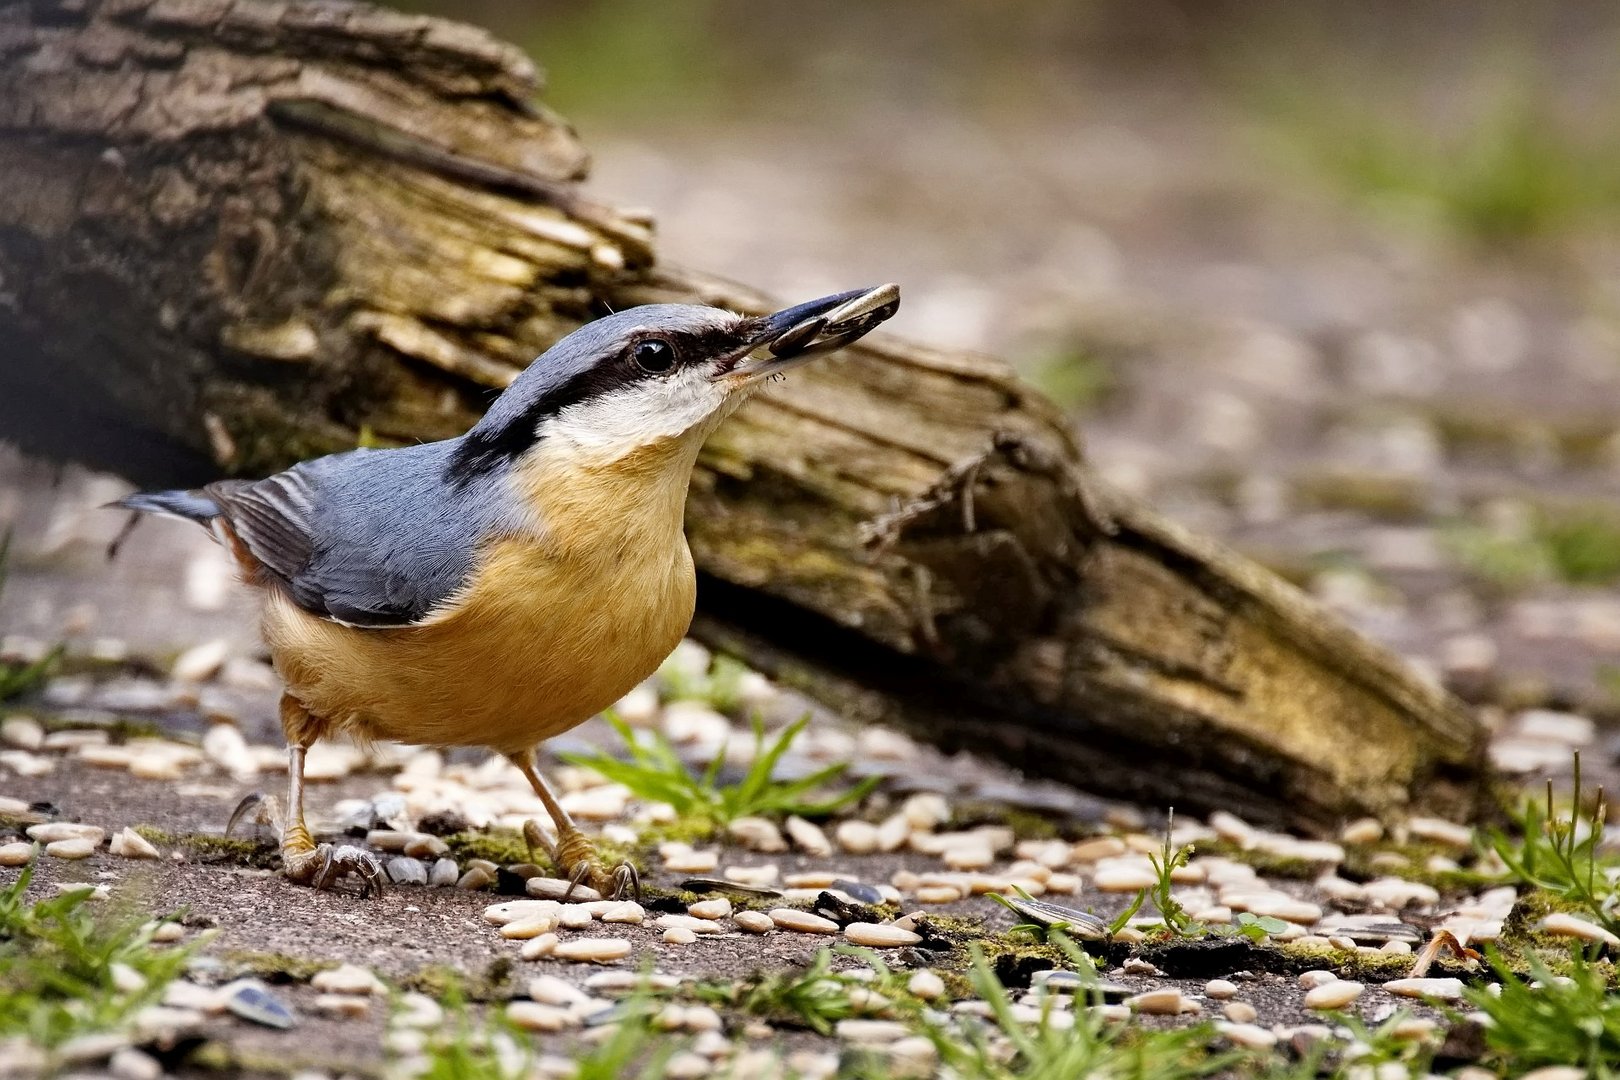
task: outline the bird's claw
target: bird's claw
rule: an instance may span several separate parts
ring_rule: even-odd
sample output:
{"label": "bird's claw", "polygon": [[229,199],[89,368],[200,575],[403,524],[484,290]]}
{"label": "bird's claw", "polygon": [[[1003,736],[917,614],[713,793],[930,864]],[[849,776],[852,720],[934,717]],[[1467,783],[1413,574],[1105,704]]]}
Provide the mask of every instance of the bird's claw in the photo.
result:
{"label": "bird's claw", "polygon": [[639,903],[643,897],[637,868],[627,861],[609,869],[591,857],[575,863],[569,877],[569,886],[563,897],[564,902],[568,901],[574,890],[582,885],[587,885],[605,899],[621,900],[631,895]]}
{"label": "bird's claw", "polygon": [[381,863],[371,852],[348,845],[336,846],[324,842],[312,850],[295,856],[284,855],[285,875],[291,880],[321,890],[333,888],[345,875],[354,874],[361,882],[361,896],[382,895],[385,890],[387,878]]}

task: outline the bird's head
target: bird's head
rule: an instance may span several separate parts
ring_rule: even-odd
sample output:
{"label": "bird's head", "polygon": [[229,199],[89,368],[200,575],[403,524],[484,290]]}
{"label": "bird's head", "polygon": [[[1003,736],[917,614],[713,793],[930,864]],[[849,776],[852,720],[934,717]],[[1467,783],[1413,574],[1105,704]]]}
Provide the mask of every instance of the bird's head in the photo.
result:
{"label": "bird's head", "polygon": [[824,297],[765,316],[741,316],[712,306],[652,305],[625,310],[586,325],[563,338],[522,373],[463,438],[451,463],[452,480],[515,464],[536,451],[579,465],[605,466],[653,447],[696,447],[749,393],[777,374],[856,340],[898,310],[899,287],[887,285]]}

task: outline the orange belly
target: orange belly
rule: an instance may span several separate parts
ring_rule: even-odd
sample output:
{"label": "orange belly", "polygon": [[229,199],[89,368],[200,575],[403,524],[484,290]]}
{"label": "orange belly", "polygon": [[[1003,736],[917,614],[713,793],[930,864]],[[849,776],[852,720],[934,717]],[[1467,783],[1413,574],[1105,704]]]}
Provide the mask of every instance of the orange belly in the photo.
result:
{"label": "orange belly", "polygon": [[269,591],[263,621],[265,639],[289,692],[311,713],[316,730],[286,733],[295,742],[335,732],[415,744],[487,746],[504,753],[519,753],[571,728],[612,704],[655,670],[688,630],[695,601],[695,578],[689,549],[677,533],[674,542],[616,560],[565,559],[532,540],[503,540],[479,561],[479,569],[450,609],[413,628],[375,630],[347,627],[307,614],[277,589]]}

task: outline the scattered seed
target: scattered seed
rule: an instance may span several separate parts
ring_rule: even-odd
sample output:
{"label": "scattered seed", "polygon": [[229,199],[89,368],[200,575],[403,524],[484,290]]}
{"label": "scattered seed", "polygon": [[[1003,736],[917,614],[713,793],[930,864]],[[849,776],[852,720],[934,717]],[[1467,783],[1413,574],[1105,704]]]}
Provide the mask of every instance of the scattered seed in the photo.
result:
{"label": "scattered seed", "polygon": [[1252,1023],[1257,1019],[1257,1011],[1254,1006],[1247,1002],[1234,1000],[1226,1003],[1223,1009],[1224,1015],[1232,1022],[1245,1024]]}
{"label": "scattered seed", "polygon": [[844,936],[854,944],[871,947],[894,947],[917,944],[923,940],[920,934],[892,924],[881,924],[861,922],[853,922],[844,927]]}
{"label": "scattered seed", "polygon": [[[851,819],[840,822],[835,828],[834,837],[839,847],[852,854],[871,854],[879,849],[879,829],[865,821]],[[909,834],[909,823],[905,829]]]}
{"label": "scattered seed", "polygon": [[1168,988],[1153,990],[1134,995],[1126,1000],[1125,1004],[1137,1012],[1154,1015],[1178,1015],[1183,1011],[1186,1001],[1179,989]]}
{"label": "scattered seed", "polygon": [[454,858],[442,857],[434,862],[429,873],[429,885],[436,887],[449,887],[457,885],[460,875],[460,869]]}
{"label": "scattered seed", "polygon": [[860,1019],[846,1019],[838,1021],[835,1027],[835,1033],[838,1038],[845,1041],[860,1044],[886,1044],[893,1043],[909,1035],[910,1031],[905,1024],[895,1021]]}
{"label": "scattered seed", "polygon": [[581,1022],[570,1010],[533,1001],[517,1001],[509,1002],[505,1011],[506,1018],[517,1026],[530,1031],[554,1033],[580,1026]]}
{"label": "scattered seed", "polygon": [[697,940],[697,936],[692,930],[681,927],[672,927],[665,930],[662,937],[666,943],[682,945],[691,944]]}
{"label": "scattered seed", "polygon": [[1337,980],[1337,975],[1330,971],[1317,969],[1303,972],[1298,977],[1298,984],[1308,991],[1328,984]]}
{"label": "scattered seed", "polygon": [[108,1069],[110,1074],[122,1080],[161,1080],[164,1070],[161,1063],[141,1050],[126,1046],[114,1052],[108,1061]]}
{"label": "scattered seed", "polygon": [[773,863],[757,866],[737,866],[727,867],[724,872],[724,877],[733,883],[754,886],[773,886],[778,879],[780,870]]}
{"label": "scattered seed", "polygon": [[721,897],[697,902],[688,906],[688,913],[693,917],[703,919],[722,919],[732,914],[733,906],[729,899]]}
{"label": "scattered seed", "polygon": [[520,951],[520,957],[525,960],[535,960],[552,955],[560,941],[558,935],[554,933],[544,933],[525,942]]}
{"label": "scattered seed", "polygon": [[769,918],[778,927],[805,933],[836,934],[840,929],[836,922],[802,910],[785,908],[776,908],[768,913]]}
{"label": "scattered seed", "polygon": [[1217,1030],[1233,1043],[1242,1046],[1259,1049],[1266,1049],[1275,1046],[1278,1040],[1277,1036],[1270,1031],[1251,1023],[1238,1023],[1216,1022]]}
{"label": "scattered seed", "polygon": [[33,857],[38,848],[36,844],[18,841],[0,845],[0,866],[15,867],[27,864]]}
{"label": "scattered seed", "polygon": [[1427,817],[1415,817],[1408,820],[1407,827],[1410,834],[1415,837],[1428,840],[1460,850],[1472,849],[1474,833],[1472,829],[1466,826],[1439,818]]}
{"label": "scattered seed", "polygon": [[495,881],[495,876],[481,867],[474,866],[469,868],[455,883],[457,888],[468,890],[478,890],[486,888]]}
{"label": "scattered seed", "polygon": [[667,869],[679,873],[712,873],[718,865],[718,852],[714,850],[696,850],[686,849],[672,852],[664,856],[664,864]]}
{"label": "scattered seed", "polygon": [[502,937],[513,940],[528,940],[550,932],[557,927],[557,919],[551,915],[534,915],[514,922],[508,923],[501,927],[499,932]]}
{"label": "scattered seed", "polygon": [[1364,987],[1362,983],[1335,979],[1335,980],[1309,990],[1304,996],[1304,1007],[1313,1010],[1329,1010],[1342,1008],[1358,998],[1363,993]]}
{"label": "scattered seed", "polygon": [[687,915],[670,914],[657,917],[653,922],[654,927],[661,929],[682,929],[698,935],[711,934],[721,934],[724,930],[724,926],[713,919]]}
{"label": "scattered seed", "polygon": [[66,860],[77,860],[87,858],[95,853],[97,844],[87,839],[64,839],[48,843],[45,847],[45,853],[50,856]]}
{"label": "scattered seed", "polygon": [[942,997],[947,990],[941,977],[930,969],[920,969],[914,973],[908,982],[908,989],[911,994],[924,1000],[932,1000]]}
{"label": "scattered seed", "polygon": [[596,890],[583,884],[574,884],[561,879],[539,876],[528,878],[524,888],[529,896],[534,897],[579,903],[600,900],[602,896]]}
{"label": "scattered seed", "polygon": [[600,917],[602,922],[624,924],[639,925],[644,921],[645,912],[640,904],[632,901],[626,901],[612,905],[602,912]]}
{"label": "scattered seed", "polygon": [[156,859],[160,857],[160,852],[142,836],[131,828],[126,827],[113,835],[109,843],[109,852],[116,856],[135,859]]}
{"label": "scattered seed", "polygon": [[551,954],[560,959],[584,962],[608,963],[616,961],[630,955],[632,948],[631,942],[621,938],[581,938],[558,943]]}
{"label": "scattered seed", "polygon": [[801,817],[795,815],[787,818],[785,828],[793,844],[811,855],[824,857],[832,854],[832,845],[825,833],[821,828]]}
{"label": "scattered seed", "polygon": [[43,844],[48,844],[64,840],[81,839],[87,840],[94,846],[99,846],[105,835],[104,830],[95,826],[63,822],[54,822],[30,826],[26,831],[28,838]]}
{"label": "scattered seed", "polygon": [[386,869],[389,879],[398,885],[426,886],[428,882],[428,871],[426,866],[420,859],[404,856],[399,856],[387,860]]}
{"label": "scattered seed", "polygon": [[1070,861],[1077,863],[1093,863],[1104,859],[1117,857],[1125,854],[1127,850],[1125,843],[1116,836],[1104,836],[1078,842],[1071,848]]}
{"label": "scattered seed", "polygon": [[940,904],[951,903],[961,900],[964,894],[962,890],[950,885],[929,885],[918,887],[915,891],[915,897],[919,903],[930,904]]}
{"label": "scattered seed", "polygon": [[367,998],[346,994],[323,994],[316,997],[313,1004],[316,1011],[347,1018],[355,1018],[367,1016],[371,1005]]}
{"label": "scattered seed", "polygon": [[1464,995],[1464,987],[1462,982],[1455,978],[1408,978],[1388,981],[1384,985],[1385,990],[1398,996],[1414,998],[1431,998],[1443,1001],[1452,1001],[1461,1000]]}
{"label": "scattered seed", "polygon": [[1205,984],[1205,996],[1215,1000],[1225,1000],[1235,997],[1238,992],[1238,987],[1233,983],[1224,979],[1214,979]]}
{"label": "scattered seed", "polygon": [[1613,948],[1620,948],[1620,937],[1602,927],[1588,921],[1566,913],[1554,913],[1548,915],[1539,925],[1539,929],[1556,936],[1571,937],[1589,941],[1600,941]]}
{"label": "scattered seed", "polygon": [[750,910],[736,912],[732,917],[734,923],[741,929],[750,933],[761,934],[767,933],[775,928],[776,924],[772,918],[764,913]]}
{"label": "scattered seed", "polygon": [[741,817],[731,822],[727,829],[729,835],[747,848],[766,853],[774,853],[786,851],[788,846],[780,831],[774,823],[761,817]]}
{"label": "scattered seed", "polygon": [[184,929],[178,922],[163,922],[154,927],[151,933],[151,941],[158,943],[171,943],[181,940],[184,935]]}
{"label": "scattered seed", "polygon": [[1093,885],[1101,892],[1134,892],[1154,886],[1157,881],[1157,875],[1151,866],[1137,864],[1133,862],[1108,865],[1099,865],[1093,877]]}
{"label": "scattered seed", "polygon": [[319,992],[334,994],[355,994],[364,995],[385,993],[386,989],[378,978],[368,969],[350,964],[345,964],[336,968],[319,972],[311,980],[312,988]]}

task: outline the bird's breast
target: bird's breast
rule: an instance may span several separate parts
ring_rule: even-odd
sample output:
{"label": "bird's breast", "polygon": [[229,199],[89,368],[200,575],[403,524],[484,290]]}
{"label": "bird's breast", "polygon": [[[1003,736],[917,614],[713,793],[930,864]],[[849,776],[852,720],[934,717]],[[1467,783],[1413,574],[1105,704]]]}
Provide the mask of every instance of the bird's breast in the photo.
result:
{"label": "bird's breast", "polygon": [[689,549],[678,530],[670,542],[607,560],[558,557],[555,551],[532,539],[506,539],[489,546],[453,606],[423,626],[383,631],[348,628],[307,614],[283,596],[272,596],[266,615],[266,637],[290,690],[315,714],[370,737],[436,745],[483,745],[506,751],[523,750],[572,727],[610,705],[655,670],[688,629],[694,608],[695,580]]}

